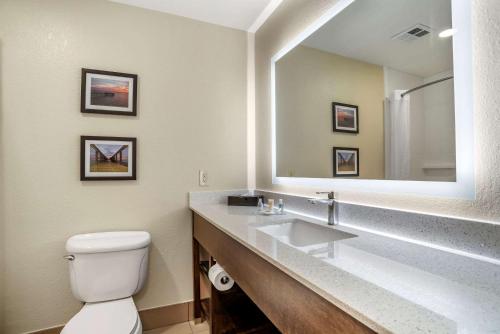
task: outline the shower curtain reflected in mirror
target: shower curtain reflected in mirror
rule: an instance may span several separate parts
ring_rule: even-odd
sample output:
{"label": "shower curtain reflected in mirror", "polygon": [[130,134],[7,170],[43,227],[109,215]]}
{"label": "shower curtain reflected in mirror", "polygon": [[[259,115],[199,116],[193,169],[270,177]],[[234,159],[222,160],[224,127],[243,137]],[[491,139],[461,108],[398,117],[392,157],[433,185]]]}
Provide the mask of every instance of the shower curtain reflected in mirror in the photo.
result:
{"label": "shower curtain reflected in mirror", "polygon": [[401,95],[406,90],[396,90],[391,93],[390,97],[385,100],[384,112],[385,124],[384,130],[385,134],[385,174],[386,179],[397,180],[402,180],[409,179],[410,175],[410,96],[406,94],[403,98]]}

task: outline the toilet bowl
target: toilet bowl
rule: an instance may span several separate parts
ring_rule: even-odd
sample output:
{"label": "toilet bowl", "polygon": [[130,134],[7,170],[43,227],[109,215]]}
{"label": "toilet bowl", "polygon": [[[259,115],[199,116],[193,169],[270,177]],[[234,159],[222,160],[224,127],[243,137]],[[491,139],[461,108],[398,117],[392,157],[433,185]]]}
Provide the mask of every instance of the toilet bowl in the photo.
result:
{"label": "toilet bowl", "polygon": [[81,310],[69,321],[60,334],[138,334],[142,333],[142,327],[136,307],[131,296],[128,298],[111,301],[85,304]]}
{"label": "toilet bowl", "polygon": [[143,286],[147,275],[148,253],[151,238],[149,233],[140,231],[125,231],[123,232],[108,232],[77,235],[70,238],[66,244],[66,249],[69,255],[65,256],[69,261],[71,286],[73,294],[78,300],[85,302],[81,310],[66,324],[61,333],[66,334],[142,334],[142,326],[137,309],[132,298]]}

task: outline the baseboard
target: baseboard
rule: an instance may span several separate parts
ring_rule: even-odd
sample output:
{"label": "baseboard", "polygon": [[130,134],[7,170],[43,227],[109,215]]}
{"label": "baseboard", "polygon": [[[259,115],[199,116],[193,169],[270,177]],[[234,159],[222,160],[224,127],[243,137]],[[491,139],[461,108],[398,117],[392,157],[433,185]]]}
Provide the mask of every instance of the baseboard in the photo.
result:
{"label": "baseboard", "polygon": [[143,328],[143,330],[149,330],[168,326],[174,324],[190,320],[190,311],[192,302],[185,302],[182,303],[171,305],[148,309],[139,311],[140,316]]}
{"label": "baseboard", "polygon": [[[193,320],[193,301],[148,309],[140,310],[139,313],[144,331],[164,327],[178,323],[185,322],[189,320]],[[26,334],[60,334],[64,326],[58,326],[28,333]]]}
{"label": "baseboard", "polygon": [[37,331],[26,333],[29,334],[60,334],[64,326],[56,326],[58,327],[54,327]]}

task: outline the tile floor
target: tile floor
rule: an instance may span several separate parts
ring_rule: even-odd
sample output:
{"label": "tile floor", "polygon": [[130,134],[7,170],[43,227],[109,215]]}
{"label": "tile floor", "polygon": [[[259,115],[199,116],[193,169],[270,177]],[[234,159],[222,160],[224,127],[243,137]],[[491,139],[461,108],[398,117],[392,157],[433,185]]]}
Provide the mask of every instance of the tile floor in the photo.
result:
{"label": "tile floor", "polygon": [[207,323],[205,322],[196,325],[193,321],[186,322],[177,324],[144,332],[144,334],[209,334],[209,328]]}

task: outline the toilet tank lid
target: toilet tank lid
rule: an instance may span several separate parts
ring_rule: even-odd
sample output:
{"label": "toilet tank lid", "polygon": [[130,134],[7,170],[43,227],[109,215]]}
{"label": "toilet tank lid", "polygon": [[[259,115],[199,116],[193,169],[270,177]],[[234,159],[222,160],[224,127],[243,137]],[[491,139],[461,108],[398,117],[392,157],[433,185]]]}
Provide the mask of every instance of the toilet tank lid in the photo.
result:
{"label": "toilet tank lid", "polygon": [[66,251],[72,253],[93,253],[112,252],[138,249],[147,247],[151,242],[151,237],[149,233],[144,231],[121,231],[117,232],[108,232],[92,233],[75,235],[68,239],[66,243]]}

